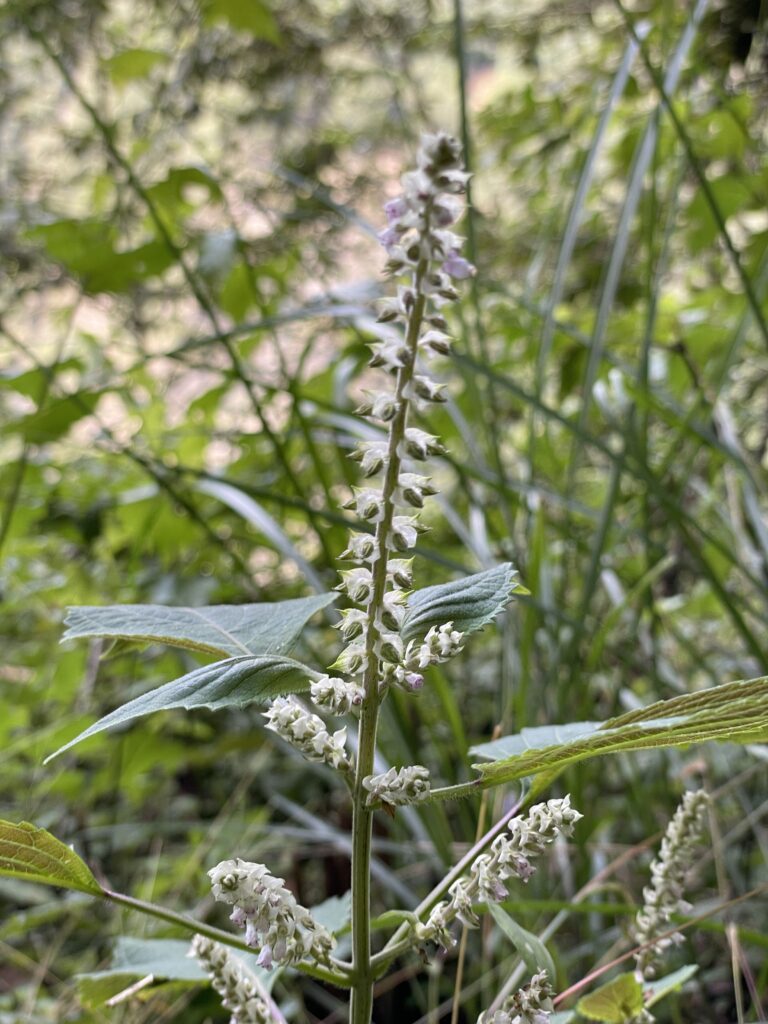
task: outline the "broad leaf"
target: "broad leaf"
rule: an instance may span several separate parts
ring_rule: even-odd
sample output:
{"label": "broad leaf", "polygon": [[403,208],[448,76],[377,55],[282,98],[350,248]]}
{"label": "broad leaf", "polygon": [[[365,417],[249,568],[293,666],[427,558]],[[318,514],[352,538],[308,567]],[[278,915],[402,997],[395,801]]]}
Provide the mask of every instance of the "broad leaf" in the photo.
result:
{"label": "broad leaf", "polygon": [[[91,1008],[97,1008],[139,979],[150,977],[155,981],[185,982],[191,985],[209,983],[209,977],[195,958],[189,956],[190,940],[164,939],[148,939],[123,936],[117,938],[113,953],[111,966],[106,970],[84,973],[76,976],[79,997]],[[256,974],[264,987],[270,989],[275,972],[268,972],[256,964],[256,956],[229,950],[230,954],[245,963],[250,971]],[[158,992],[157,986],[148,986],[146,992]]]}
{"label": "broad leaf", "polygon": [[45,763],[89,737],[156,711],[204,708],[216,710],[232,707],[241,708],[258,701],[263,702],[275,696],[304,689],[309,685],[309,670],[299,662],[284,658],[249,655],[225,660],[200,667],[178,679],[146,693],[111,712],[83,731],[48,757]]}
{"label": "broad leaf", "polygon": [[490,622],[506,606],[514,592],[525,592],[523,587],[514,581],[518,573],[509,562],[488,570],[447,583],[416,590],[410,596],[401,632],[405,641],[423,636],[429,628],[451,622],[460,632],[474,632]]}
{"label": "broad leaf", "polygon": [[609,1024],[628,1024],[643,1010],[643,986],[632,973],[625,973],[617,977],[581,999],[577,1005],[578,1013],[590,1020],[605,1022]]}
{"label": "broad leaf", "polygon": [[32,882],[42,883],[79,891],[92,895],[102,895],[102,890],[88,867],[74,851],[45,830],[26,822],[16,824],[6,821],[0,821],[0,875],[16,877]]}
{"label": "broad leaf", "polygon": [[65,622],[68,627],[62,639],[67,640],[88,637],[104,637],[152,643],[162,643],[210,653],[234,656],[251,654],[274,655],[287,653],[295,643],[306,623],[314,613],[330,604],[338,595],[322,594],[316,596],[271,603],[198,607],[170,607],[159,605],[119,605],[99,607],[87,606],[69,608]]}
{"label": "broad leaf", "polygon": [[553,984],[556,977],[556,970],[550,953],[538,937],[520,926],[501,906],[489,902],[487,906],[489,912],[498,926],[511,941],[532,976],[542,970],[546,970],[549,980]]}
{"label": "broad leaf", "polygon": [[527,730],[518,736],[506,737],[471,749],[474,754],[491,759],[493,763],[474,765],[482,773],[484,785],[493,786],[544,772],[556,772],[577,761],[605,754],[674,746],[711,741],[750,743],[764,741],[768,735],[768,676],[753,680],[735,682],[653,704],[610,720],[602,724],[589,722]]}

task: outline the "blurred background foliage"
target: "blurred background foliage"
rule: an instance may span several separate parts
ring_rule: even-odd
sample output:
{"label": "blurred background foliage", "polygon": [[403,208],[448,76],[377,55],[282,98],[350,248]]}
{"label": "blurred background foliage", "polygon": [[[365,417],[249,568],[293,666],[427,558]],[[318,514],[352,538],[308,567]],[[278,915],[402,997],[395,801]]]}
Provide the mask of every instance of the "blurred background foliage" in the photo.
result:
{"label": "blurred background foliage", "polygon": [[[365,343],[376,336],[370,302],[386,288],[375,232],[422,129],[443,126],[463,137],[474,178],[466,233],[479,272],[454,319],[458,358],[446,371],[452,401],[429,422],[450,449],[434,472],[441,487],[416,564],[419,586],[512,558],[531,593],[445,671],[434,669],[418,701],[393,695],[382,731],[382,763],[426,763],[446,784],[469,777],[469,744],[528,726],[606,717],[641,703],[768,671],[766,477],[768,465],[768,163],[765,156],[768,53],[755,0],[601,2],[597,0],[412,0],[9,0],[0,11],[0,193],[1,549],[0,812],[34,821],[74,844],[110,886],[208,916],[204,869],[226,855],[267,861],[311,905],[348,889],[345,794],[265,736],[256,708],[240,714],[163,714],[96,740],[43,770],[41,759],[100,713],[199,664],[186,652],[58,645],[65,605],[134,602],[193,604],[277,600],[332,588],[350,517],[340,508],[357,473],[347,453],[368,427],[353,415],[369,376]],[[714,913],[727,898],[766,883],[766,749],[717,747],[586,763],[557,783],[587,815],[574,848],[536,875],[514,915],[531,932],[547,931],[563,989],[622,944],[656,838],[686,784],[702,781],[717,792],[712,851],[703,855],[695,912],[712,912],[672,963],[698,962],[698,979],[658,1011],[660,1021],[762,1020],[768,989],[764,897]],[[135,979],[136,971],[72,981],[109,964],[115,938],[182,938],[171,928],[10,882],[0,882],[0,1021],[223,1021],[210,992],[178,979],[107,1009],[103,1000]],[[379,826],[377,909],[414,904],[475,833],[479,808],[470,802],[403,814]],[[377,1020],[437,1021],[450,1015],[455,965],[451,956],[427,970],[408,961],[380,994]],[[472,934],[458,1020],[473,1020],[517,966],[514,946],[487,930]],[[279,978],[275,990],[291,1021],[344,1020],[336,993]],[[323,668],[338,648],[330,617],[309,631],[303,656]]]}

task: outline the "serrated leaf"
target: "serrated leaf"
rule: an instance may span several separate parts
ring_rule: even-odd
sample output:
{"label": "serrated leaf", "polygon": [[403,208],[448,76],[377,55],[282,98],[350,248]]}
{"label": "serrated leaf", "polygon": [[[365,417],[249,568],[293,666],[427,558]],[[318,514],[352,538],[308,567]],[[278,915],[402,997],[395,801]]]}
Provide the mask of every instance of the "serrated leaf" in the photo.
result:
{"label": "serrated leaf", "polygon": [[578,1001],[577,1012],[590,1020],[605,1022],[609,1024],[629,1024],[643,1009],[643,986],[635,977],[633,973],[624,973]]}
{"label": "serrated leaf", "polygon": [[335,600],[338,594],[323,594],[279,602],[197,607],[172,607],[157,605],[82,606],[69,608],[65,622],[68,628],[61,639],[66,640],[90,637],[101,637],[151,643],[162,643],[208,653],[236,656],[249,654],[266,655],[284,654],[289,651],[312,615]]}
{"label": "serrated leaf", "polygon": [[401,633],[405,641],[423,636],[431,627],[453,622],[455,629],[466,633],[478,630],[491,621],[506,605],[515,591],[524,589],[514,582],[517,572],[510,563],[504,563],[489,570],[446,583],[417,590],[410,595]]}
{"label": "serrated leaf", "polygon": [[204,708],[215,711],[230,707],[241,708],[258,701],[265,701],[275,696],[308,688],[310,671],[302,664],[292,659],[249,655],[225,660],[202,666],[176,680],[148,692],[116,709],[90,726],[45,759],[45,763],[89,737],[157,711]]}
{"label": "serrated leaf", "polygon": [[[607,754],[712,741],[744,743],[758,742],[768,737],[768,676],[753,680],[736,682],[654,703],[646,708],[630,712],[601,724],[586,722],[524,731],[520,736],[508,737],[471,749],[473,753],[491,759],[493,763],[473,765],[481,772],[485,786],[493,786],[544,772],[556,772],[577,761]],[[553,742],[557,729],[575,737],[563,742]]]}
{"label": "serrated leaf", "polygon": [[48,832],[27,822],[15,823],[0,820],[0,874],[20,878],[26,881],[52,885],[98,896],[102,895],[102,889],[85,863],[75,852]]}
{"label": "serrated leaf", "polygon": [[489,912],[498,926],[511,941],[532,976],[542,970],[546,970],[549,980],[553,984],[556,977],[556,969],[550,953],[538,937],[523,928],[499,905],[489,902],[487,906]]}

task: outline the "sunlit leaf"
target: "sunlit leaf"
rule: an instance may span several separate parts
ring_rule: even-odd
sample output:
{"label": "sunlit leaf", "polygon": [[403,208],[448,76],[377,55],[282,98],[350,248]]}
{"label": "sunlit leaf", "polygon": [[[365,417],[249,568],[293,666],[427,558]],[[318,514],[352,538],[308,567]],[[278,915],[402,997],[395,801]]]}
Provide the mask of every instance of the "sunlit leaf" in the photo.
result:
{"label": "sunlit leaf", "polygon": [[0,820],[0,875],[16,877],[26,880],[76,890],[93,895],[102,895],[102,889],[85,863],[74,851],[48,832],[27,822],[15,823]]}
{"label": "sunlit leaf", "polygon": [[624,973],[578,1001],[577,1009],[580,1014],[590,1020],[601,1021],[607,1024],[629,1024],[643,1008],[643,986],[635,977],[633,973]]}
{"label": "sunlit leaf", "polygon": [[753,680],[735,682],[653,704],[600,724],[589,722],[527,730],[519,736],[507,737],[473,748],[472,753],[492,760],[491,764],[475,764],[487,785],[496,785],[543,772],[557,771],[575,762],[600,755],[652,748],[660,748],[712,741],[746,743],[761,742],[768,736],[768,676]]}

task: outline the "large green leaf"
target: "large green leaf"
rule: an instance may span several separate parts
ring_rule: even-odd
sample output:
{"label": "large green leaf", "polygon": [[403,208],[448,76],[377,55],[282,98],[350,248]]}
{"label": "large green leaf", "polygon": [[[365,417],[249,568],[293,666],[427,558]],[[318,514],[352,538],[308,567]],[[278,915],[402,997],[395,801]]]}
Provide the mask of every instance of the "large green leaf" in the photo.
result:
{"label": "large green leaf", "polygon": [[0,820],[0,875],[16,877],[32,882],[47,884],[80,891],[92,895],[104,895],[101,888],[88,867],[74,851],[45,830],[27,822],[15,823]]}
{"label": "large green leaf", "polygon": [[478,630],[493,619],[506,605],[514,592],[525,592],[523,587],[515,582],[517,572],[510,563],[505,563],[491,569],[453,581],[417,590],[408,598],[408,606],[402,628],[402,635],[406,641],[424,635],[430,627],[452,622],[456,629],[466,633]]}
{"label": "large green leaf", "polygon": [[285,658],[248,655],[224,660],[200,667],[178,679],[148,692],[114,710],[83,731],[48,757],[45,763],[89,737],[156,711],[204,708],[216,710],[232,707],[242,708],[254,702],[265,701],[274,696],[306,689],[309,684],[310,670],[297,661]]}
{"label": "large green leaf", "polygon": [[336,599],[334,593],[272,603],[196,607],[170,607],[158,605],[119,605],[99,607],[87,606],[67,609],[65,640],[87,637],[105,637],[155,643],[163,643],[205,652],[235,656],[249,654],[268,655],[283,654],[289,651],[312,615]]}
{"label": "large green leaf", "polygon": [[753,680],[735,682],[653,704],[602,723],[588,722],[526,730],[522,733],[472,748],[471,752],[493,763],[474,765],[482,773],[484,785],[497,785],[544,772],[556,772],[575,762],[600,755],[658,747],[683,746],[693,743],[712,741],[747,743],[758,742],[768,737],[768,676]]}

